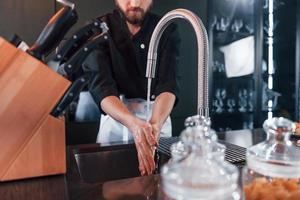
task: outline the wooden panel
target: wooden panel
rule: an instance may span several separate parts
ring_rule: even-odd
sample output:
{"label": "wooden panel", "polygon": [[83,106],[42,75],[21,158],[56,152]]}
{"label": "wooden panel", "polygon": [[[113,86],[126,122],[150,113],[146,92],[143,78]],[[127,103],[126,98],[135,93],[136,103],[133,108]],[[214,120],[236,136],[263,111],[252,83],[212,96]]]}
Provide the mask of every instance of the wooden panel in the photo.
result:
{"label": "wooden panel", "polygon": [[[16,157],[23,149],[33,135],[41,125],[70,84],[68,81],[47,67],[42,63],[22,51],[18,50],[18,53],[15,55],[7,68],[0,77],[0,144],[1,148],[0,161],[0,177],[3,175]],[[12,45],[0,53],[1,54],[9,54],[9,52],[13,52],[14,47]]]}
{"label": "wooden panel", "polygon": [[64,124],[64,120],[60,120],[55,118],[49,115],[42,125],[26,145],[26,146],[18,156],[2,179],[3,180],[12,180],[25,178],[30,177],[35,177],[44,175],[48,175],[64,173],[66,172],[66,164],[65,143]]}
{"label": "wooden panel", "polygon": [[[0,38],[0,52],[5,52],[0,54],[0,77],[2,72],[3,74],[4,69],[7,67],[9,62],[10,62],[17,52],[17,49],[15,48],[10,48],[12,45],[6,42],[5,41],[4,39]],[[7,52],[8,51],[10,52]]]}

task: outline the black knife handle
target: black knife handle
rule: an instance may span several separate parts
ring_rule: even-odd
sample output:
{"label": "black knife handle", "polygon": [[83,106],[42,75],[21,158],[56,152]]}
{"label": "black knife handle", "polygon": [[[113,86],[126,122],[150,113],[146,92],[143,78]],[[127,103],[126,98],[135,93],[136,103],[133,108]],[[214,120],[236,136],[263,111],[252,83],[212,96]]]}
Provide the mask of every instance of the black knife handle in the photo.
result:
{"label": "black knife handle", "polygon": [[76,11],[69,7],[65,6],[59,10],[49,21],[39,36],[37,40],[33,45],[33,46],[29,48],[27,52],[33,56],[40,60],[45,56],[52,52],[55,48],[63,38],[68,31],[77,21],[78,17]]}
{"label": "black knife handle", "polygon": [[100,45],[102,45],[106,44],[109,39],[109,36],[107,32],[105,32],[97,35],[91,39],[73,55],[69,61],[65,63],[64,68],[65,73],[66,71],[67,77],[70,77],[80,69],[84,61],[89,54],[96,48]]}
{"label": "black knife handle", "polygon": [[72,55],[86,43],[89,38],[100,33],[107,32],[108,30],[106,23],[98,19],[94,19],[88,24],[81,28],[72,35],[63,45],[58,51],[52,60],[62,63],[67,61]]}
{"label": "black knife handle", "polygon": [[91,79],[92,75],[88,74],[85,74],[74,81],[67,91],[66,91],[64,95],[60,100],[52,111],[51,114],[52,116],[57,117],[61,115],[62,115],[65,110],[79,95],[82,90],[87,86]]}
{"label": "black knife handle", "polygon": [[23,41],[20,37],[19,35],[15,34],[10,38],[9,42],[16,47],[18,47],[21,42]]}

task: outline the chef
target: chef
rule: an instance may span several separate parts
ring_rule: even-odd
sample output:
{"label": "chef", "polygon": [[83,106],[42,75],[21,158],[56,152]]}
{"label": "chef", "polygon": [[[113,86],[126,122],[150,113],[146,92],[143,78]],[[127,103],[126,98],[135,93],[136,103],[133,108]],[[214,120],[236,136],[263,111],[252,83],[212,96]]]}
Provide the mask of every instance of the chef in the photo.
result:
{"label": "chef", "polygon": [[[95,74],[95,78],[89,89],[96,103],[98,104],[102,114],[101,119],[97,142],[103,143],[129,140],[133,139],[135,143],[138,155],[139,165],[139,169],[142,175],[148,175],[153,173],[155,166],[153,152],[153,148],[157,145],[159,137],[164,137],[171,136],[171,123],[169,115],[177,101],[179,89],[177,67],[179,60],[179,47],[180,41],[178,32],[176,26],[172,25],[167,28],[161,39],[158,54],[157,73],[156,78],[152,80],[151,91],[151,113],[146,113],[147,85],[147,79],[145,76],[148,50],[150,39],[155,27],[160,19],[160,17],[150,12],[154,0],[115,0],[116,9],[111,13],[105,15],[99,18],[106,22],[109,29],[110,39],[107,45],[100,46],[94,55],[98,65],[96,66],[86,66],[86,70],[91,71]],[[150,116],[147,121],[148,114]]]}

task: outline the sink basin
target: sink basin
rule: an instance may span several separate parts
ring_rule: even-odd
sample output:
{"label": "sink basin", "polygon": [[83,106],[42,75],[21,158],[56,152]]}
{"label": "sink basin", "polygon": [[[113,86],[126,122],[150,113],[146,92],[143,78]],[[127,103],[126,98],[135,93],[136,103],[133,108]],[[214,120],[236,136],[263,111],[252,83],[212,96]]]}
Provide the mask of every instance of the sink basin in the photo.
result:
{"label": "sink basin", "polygon": [[[82,180],[89,183],[100,182],[104,182],[108,181],[136,177],[141,175],[138,169],[138,165],[137,152],[135,146],[133,142],[123,143],[100,144],[81,145],[77,148],[73,149],[73,155],[74,155],[77,167]],[[225,157],[226,160],[234,164],[238,167],[242,168],[245,163],[245,157],[246,149],[223,141],[218,141],[226,146]],[[169,149],[171,145],[180,139],[176,137],[170,138],[161,138],[159,142],[159,149],[158,147],[159,154],[158,169],[170,159],[170,153]]]}
{"label": "sink basin", "polygon": [[98,182],[104,182],[108,181],[121,179],[126,178],[136,177],[140,175],[138,168],[137,152],[134,144],[120,144],[114,145],[104,146],[97,144],[92,145],[87,145],[74,150],[73,154],[75,158],[79,173],[83,181],[91,183]]}
{"label": "sink basin", "polygon": [[[128,142],[130,143],[101,144],[101,147],[99,144],[81,145],[77,148],[73,149],[73,153],[79,173],[81,178],[84,182],[93,183],[97,182],[98,183],[127,178],[137,177],[141,175],[140,174],[138,167],[137,151],[133,142]],[[163,153],[164,152],[159,152],[159,157],[158,166],[159,170],[161,166],[169,160],[169,156]]]}

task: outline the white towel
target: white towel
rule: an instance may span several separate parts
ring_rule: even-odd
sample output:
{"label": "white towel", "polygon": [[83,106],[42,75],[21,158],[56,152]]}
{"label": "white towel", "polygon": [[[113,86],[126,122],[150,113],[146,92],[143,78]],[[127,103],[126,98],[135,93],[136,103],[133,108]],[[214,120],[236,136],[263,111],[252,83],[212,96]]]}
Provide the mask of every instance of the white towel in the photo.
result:
{"label": "white towel", "polygon": [[224,53],[226,74],[228,78],[235,77],[243,76],[246,75],[251,74],[254,72],[255,64],[254,43],[254,36],[250,36],[234,42],[228,45],[221,47],[220,46],[220,51]]}

